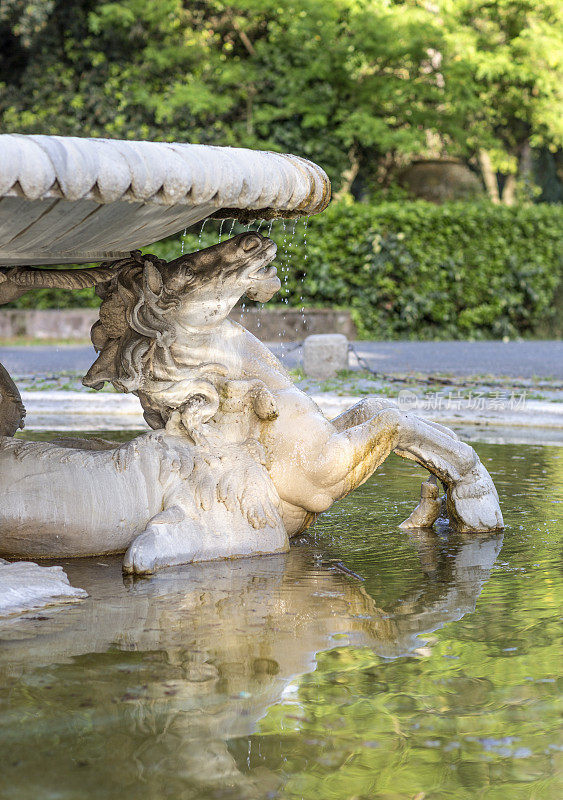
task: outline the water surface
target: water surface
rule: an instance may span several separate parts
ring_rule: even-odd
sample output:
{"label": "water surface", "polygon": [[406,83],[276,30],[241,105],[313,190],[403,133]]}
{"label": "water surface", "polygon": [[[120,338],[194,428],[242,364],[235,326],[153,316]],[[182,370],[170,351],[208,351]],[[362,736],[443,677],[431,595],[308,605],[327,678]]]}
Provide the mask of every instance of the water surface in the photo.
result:
{"label": "water surface", "polygon": [[563,451],[558,448],[518,445],[477,445],[477,449],[496,481],[507,526],[503,536],[459,536],[448,531],[407,533],[396,528],[416,504],[422,469],[392,456],[369,482],[333,509],[285,555],[168,569],[148,579],[122,578],[119,557],[65,562],[72,584],[86,588],[92,597],[80,605],[42,611],[0,624],[0,796],[11,800],[170,799],[404,800],[473,799],[554,800],[562,795],[555,779],[563,742],[558,734],[560,681],[561,532],[563,488]]}

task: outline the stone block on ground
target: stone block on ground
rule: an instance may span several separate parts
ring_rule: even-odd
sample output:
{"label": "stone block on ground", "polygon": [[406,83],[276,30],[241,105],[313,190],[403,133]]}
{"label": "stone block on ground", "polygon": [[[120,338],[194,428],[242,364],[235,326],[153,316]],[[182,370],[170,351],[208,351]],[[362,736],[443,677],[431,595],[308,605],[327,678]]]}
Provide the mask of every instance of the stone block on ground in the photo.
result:
{"label": "stone block on ground", "polygon": [[348,368],[348,340],[343,334],[318,334],[309,336],[304,340],[303,349],[303,369],[306,376],[323,380],[334,377],[339,371]]}

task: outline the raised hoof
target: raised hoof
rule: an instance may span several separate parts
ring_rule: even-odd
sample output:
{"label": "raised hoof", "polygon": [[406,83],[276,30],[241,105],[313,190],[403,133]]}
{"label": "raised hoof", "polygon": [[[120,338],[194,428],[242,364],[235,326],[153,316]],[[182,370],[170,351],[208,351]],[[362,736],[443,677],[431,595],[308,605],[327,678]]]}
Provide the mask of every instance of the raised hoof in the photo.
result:
{"label": "raised hoof", "polygon": [[421,484],[421,491],[420,500],[418,505],[407,519],[401,523],[399,527],[404,529],[419,528],[431,528],[439,516],[441,509],[441,503],[436,478],[433,476]]}
{"label": "raised hoof", "polygon": [[486,468],[479,461],[463,479],[448,489],[447,496],[447,510],[451,525],[461,532],[482,532],[500,530],[504,529],[504,523],[496,489]]}

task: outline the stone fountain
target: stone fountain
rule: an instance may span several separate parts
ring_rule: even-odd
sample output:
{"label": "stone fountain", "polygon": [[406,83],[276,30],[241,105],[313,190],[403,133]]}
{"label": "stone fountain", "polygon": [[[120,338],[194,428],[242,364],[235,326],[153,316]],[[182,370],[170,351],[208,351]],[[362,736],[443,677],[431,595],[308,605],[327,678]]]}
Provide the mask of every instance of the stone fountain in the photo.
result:
{"label": "stone fountain", "polygon": [[[108,381],[119,391],[137,394],[151,431],[126,444],[72,439],[43,443],[14,438],[25,414],[18,391],[5,370],[0,371],[0,555],[13,559],[62,558],[124,552],[123,570],[142,575],[166,566],[288,551],[290,537],[307,529],[318,515],[365,481],[391,452],[422,464],[432,475],[423,485],[420,502],[403,527],[430,527],[443,514],[458,531],[475,532],[502,529],[503,521],[494,484],[474,451],[446,427],[401,412],[387,399],[368,397],[334,420],[327,421],[313,401],[296,387],[283,367],[261,342],[227,316],[242,295],[265,303],[281,288],[275,267],[276,243],[256,232],[243,233],[217,245],[166,262],[139,249],[208,217],[247,220],[317,214],[329,203],[330,189],[326,174],[311,162],[289,155],[195,145],[10,135],[0,136],[0,303],[10,302],[26,292],[46,286],[75,289],[93,285],[102,300],[99,320],[91,330],[98,357],[84,378],[84,384],[98,390]],[[21,568],[6,563],[0,567],[0,598],[15,590],[25,608]],[[48,571],[62,582],[58,596],[51,584],[47,598],[75,599],[63,573]],[[29,563],[31,582],[36,585],[45,569]],[[64,265],[103,261],[95,268],[64,268]],[[444,499],[438,497],[438,480],[447,488]]]}

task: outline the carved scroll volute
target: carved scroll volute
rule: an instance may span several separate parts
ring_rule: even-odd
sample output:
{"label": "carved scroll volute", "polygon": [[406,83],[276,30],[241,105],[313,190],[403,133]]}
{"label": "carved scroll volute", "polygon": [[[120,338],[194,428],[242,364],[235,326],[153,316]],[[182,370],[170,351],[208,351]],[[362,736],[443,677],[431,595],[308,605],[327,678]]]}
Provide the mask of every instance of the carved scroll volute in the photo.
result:
{"label": "carved scroll volute", "polygon": [[24,427],[25,409],[23,405],[19,391],[4,367],[0,363],[0,435],[5,436],[13,436],[17,430]]}

